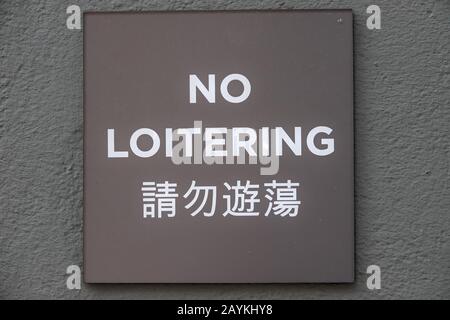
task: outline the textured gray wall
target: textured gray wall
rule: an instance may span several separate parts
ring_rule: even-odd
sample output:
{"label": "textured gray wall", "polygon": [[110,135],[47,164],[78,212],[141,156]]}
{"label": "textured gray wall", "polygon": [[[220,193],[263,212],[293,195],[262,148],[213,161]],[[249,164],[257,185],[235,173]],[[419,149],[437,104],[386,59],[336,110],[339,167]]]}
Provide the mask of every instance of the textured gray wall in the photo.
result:
{"label": "textured gray wall", "polygon": [[[267,0],[235,1],[180,0],[176,1],[112,1],[76,0],[30,1],[0,0],[0,298],[340,298],[450,298],[450,192],[449,187],[450,131],[450,0],[426,1],[359,0],[339,1],[328,0],[292,1]],[[355,17],[355,46],[356,250],[356,283],[351,285],[84,285],[80,291],[66,289],[66,266],[73,264],[82,265],[82,31],[66,29],[66,7],[71,4],[79,4],[82,10],[173,10],[194,9],[353,8]],[[374,32],[366,28],[366,7],[375,3],[382,8],[382,29]],[[366,267],[371,264],[380,265],[382,272],[382,290],[370,291],[366,288]]]}

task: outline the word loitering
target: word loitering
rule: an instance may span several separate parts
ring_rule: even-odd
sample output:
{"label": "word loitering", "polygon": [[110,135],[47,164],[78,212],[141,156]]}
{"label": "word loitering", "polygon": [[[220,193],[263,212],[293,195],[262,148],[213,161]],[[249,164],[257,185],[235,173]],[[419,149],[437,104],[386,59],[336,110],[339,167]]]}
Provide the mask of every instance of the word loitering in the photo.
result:
{"label": "word loitering", "polygon": [[[287,130],[282,127],[262,127],[258,129],[247,127],[203,127],[202,121],[195,121],[192,128],[165,128],[164,133],[165,156],[177,165],[188,164],[261,164],[260,175],[275,175],[279,169],[279,158],[286,155],[286,150],[296,157],[300,157],[306,151],[318,157],[324,157],[333,154],[335,150],[335,142],[332,136],[333,129],[327,126],[320,125],[314,127],[307,132],[303,132],[301,126],[296,126]],[[110,127],[107,131],[107,158],[127,158],[131,156],[142,158],[150,158],[154,156],[160,151],[162,143],[160,134],[151,128],[139,128],[132,133],[129,139],[129,146],[116,146],[116,134],[121,134],[115,129]],[[142,142],[146,142],[147,148],[142,147]]]}

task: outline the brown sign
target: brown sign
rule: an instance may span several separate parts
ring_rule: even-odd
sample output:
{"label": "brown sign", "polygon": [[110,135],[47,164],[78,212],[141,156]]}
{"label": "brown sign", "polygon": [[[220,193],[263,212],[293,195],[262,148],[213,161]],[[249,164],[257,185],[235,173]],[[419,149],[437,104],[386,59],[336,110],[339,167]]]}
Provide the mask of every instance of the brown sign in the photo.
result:
{"label": "brown sign", "polygon": [[85,278],[87,282],[140,283],[272,283],[295,282],[353,282],[354,273],[353,154],[353,60],[352,12],[348,10],[306,11],[159,12],[137,13],[87,13],[84,17],[84,122]]}

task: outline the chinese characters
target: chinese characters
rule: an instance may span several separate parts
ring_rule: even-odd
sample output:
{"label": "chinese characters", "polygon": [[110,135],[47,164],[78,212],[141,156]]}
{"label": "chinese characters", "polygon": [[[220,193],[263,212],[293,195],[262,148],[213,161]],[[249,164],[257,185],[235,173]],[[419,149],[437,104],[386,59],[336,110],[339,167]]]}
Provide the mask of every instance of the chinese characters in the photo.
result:
{"label": "chinese characters", "polygon": [[[301,202],[298,195],[299,184],[288,180],[284,182],[271,181],[262,185],[252,183],[248,180],[244,181],[238,180],[233,183],[227,182],[223,183],[224,191],[220,198],[218,195],[218,187],[214,185],[199,185],[194,179],[185,193],[181,197],[177,192],[178,184],[167,181],[161,182],[143,182],[141,188],[143,199],[143,218],[171,218],[176,216],[177,201],[183,201],[183,206],[191,216],[195,216],[200,215],[206,217],[211,217],[217,214],[224,216],[245,217],[266,216],[294,217],[298,215]],[[217,212],[217,205],[218,201],[222,201],[225,206],[225,210]]]}

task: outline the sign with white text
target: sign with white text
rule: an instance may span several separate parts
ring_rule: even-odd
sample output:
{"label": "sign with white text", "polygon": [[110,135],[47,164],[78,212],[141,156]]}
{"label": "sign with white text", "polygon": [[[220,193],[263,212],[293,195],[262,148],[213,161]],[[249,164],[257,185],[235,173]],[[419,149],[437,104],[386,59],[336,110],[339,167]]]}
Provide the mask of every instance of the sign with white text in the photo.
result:
{"label": "sign with white text", "polygon": [[353,150],[353,43],[351,10],[237,11],[116,13],[87,13],[84,17],[84,232],[85,280],[92,283],[274,283],[299,282],[352,282],[354,277]]}

